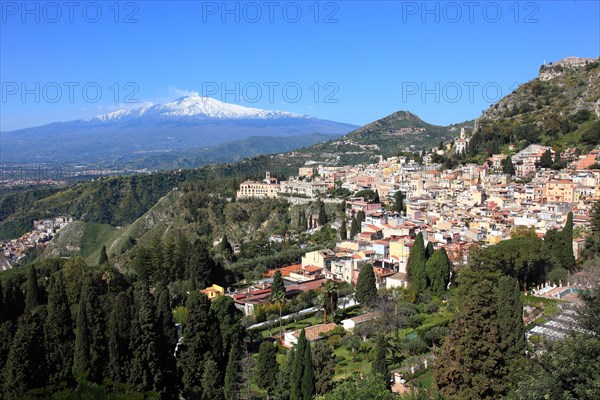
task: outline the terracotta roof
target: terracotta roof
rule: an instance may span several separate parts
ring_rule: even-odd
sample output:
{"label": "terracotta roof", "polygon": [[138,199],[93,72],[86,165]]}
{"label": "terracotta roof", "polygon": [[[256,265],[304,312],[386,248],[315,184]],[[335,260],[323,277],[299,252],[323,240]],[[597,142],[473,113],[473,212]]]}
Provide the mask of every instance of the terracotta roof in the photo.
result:
{"label": "terracotta roof", "polygon": [[[314,341],[320,338],[320,333],[327,333],[331,331],[338,326],[334,323],[329,323],[325,324],[320,324],[308,327],[304,329],[305,331],[306,339],[309,341]],[[301,330],[295,330],[292,335],[295,337],[299,337]]]}

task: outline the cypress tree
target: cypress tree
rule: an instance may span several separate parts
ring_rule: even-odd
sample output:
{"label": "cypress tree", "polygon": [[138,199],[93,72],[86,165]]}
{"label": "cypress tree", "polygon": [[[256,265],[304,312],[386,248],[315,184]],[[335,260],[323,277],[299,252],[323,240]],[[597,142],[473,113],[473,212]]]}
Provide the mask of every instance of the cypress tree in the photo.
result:
{"label": "cypress tree", "polygon": [[389,386],[389,373],[386,358],[386,354],[387,350],[385,340],[383,335],[379,335],[377,339],[376,345],[374,350],[375,352],[375,356],[372,363],[372,374],[377,377],[378,380],[387,386]]}
{"label": "cypress tree", "polygon": [[345,217],[342,221],[342,224],[340,230],[340,236],[341,240],[347,240],[347,223]]}
{"label": "cypress tree", "polygon": [[424,247],[423,233],[419,232],[410,251],[407,264],[407,270],[412,284],[418,292],[424,291],[428,285],[426,267],[425,245]]}
{"label": "cypress tree", "polygon": [[222,379],[223,365],[222,356],[222,338],[218,321],[211,310],[210,300],[203,294],[192,291],[186,303],[187,319],[184,331],[184,340],[181,351],[181,355],[178,360],[181,368],[183,385],[185,397],[191,399],[199,399],[202,395],[202,389],[200,384],[204,370],[204,364],[208,358],[212,358],[217,366],[213,372],[220,383]]}
{"label": "cypress tree", "polygon": [[284,363],[280,366],[279,373],[277,379],[277,386],[275,395],[275,399],[280,400],[290,400],[290,393],[291,389],[290,385],[294,361],[294,349],[290,349],[287,353]]}
{"label": "cypress tree", "polygon": [[325,226],[329,221],[329,219],[326,212],[324,203],[321,201],[319,205],[318,218],[319,227],[320,226]]}
{"label": "cypress tree", "polygon": [[26,392],[32,389],[42,387],[46,384],[47,373],[45,368],[45,364],[43,330],[41,318],[37,313],[27,313],[20,321],[8,355],[7,362],[4,368],[3,386],[5,399],[9,400],[22,398]]}
{"label": "cypress tree", "polygon": [[0,324],[8,320],[7,319],[7,318],[4,305],[4,295],[2,286],[2,282],[0,280]]}
{"label": "cypress tree", "polygon": [[201,386],[202,388],[202,398],[207,400],[210,399],[223,399],[223,393],[222,382],[220,382],[219,374],[215,374],[215,372],[218,368],[216,362],[209,356],[204,363]]}
{"label": "cypress tree", "polygon": [[425,249],[425,256],[426,260],[429,260],[433,254],[435,250],[432,242],[430,241],[429,241]]}
{"label": "cypress tree", "polygon": [[376,279],[374,273],[372,264],[365,264],[361,270],[357,279],[356,290],[356,300],[361,304],[368,307],[372,305],[375,301],[377,297]]}
{"label": "cypress tree", "polygon": [[103,245],[101,250],[98,264],[101,265],[108,264],[109,259],[106,251],[106,247],[107,246]]}
{"label": "cypress tree", "polygon": [[239,387],[238,383],[241,378],[240,358],[239,345],[237,341],[230,348],[227,366],[224,381],[224,398],[227,400],[237,400],[239,397]]}
{"label": "cypress tree", "polygon": [[270,300],[272,302],[278,299],[284,298],[286,292],[285,287],[280,270],[277,270],[273,276],[273,281],[271,285]]}
{"label": "cypress tree", "polygon": [[277,370],[278,366],[276,355],[276,348],[272,342],[264,341],[260,346],[256,368],[256,381],[258,386],[262,389],[266,391],[269,397],[274,393],[277,383],[275,379],[273,379],[273,371]]}
{"label": "cypress tree", "polygon": [[230,259],[233,254],[233,248],[229,242],[227,236],[224,234],[221,241],[218,246],[217,250],[219,254],[221,254],[222,257],[226,259]]}
{"label": "cypress tree", "polygon": [[351,223],[350,235],[350,239],[354,239],[360,232],[360,225],[358,221],[355,217],[353,217]]}
{"label": "cypress tree", "polygon": [[507,157],[503,162],[502,167],[502,172],[505,174],[511,175],[511,176],[515,174],[515,170],[511,157]]}
{"label": "cypress tree", "polygon": [[442,345],[438,359],[435,374],[435,381],[442,394],[450,398],[471,399],[491,399],[500,398],[504,395],[505,381],[507,370],[504,356],[499,346],[500,340],[497,323],[497,301],[494,288],[490,281],[484,280],[466,288],[465,295],[449,334]]}
{"label": "cypress tree", "polygon": [[290,400],[302,400],[302,382],[304,374],[304,354],[307,342],[304,329],[302,329],[298,339],[298,342],[295,349],[290,380]]}
{"label": "cypress tree", "polygon": [[425,268],[426,270],[429,286],[432,292],[439,295],[445,292],[450,278],[450,273],[451,263],[448,258],[446,250],[442,248],[435,251],[431,257],[427,260]]}
{"label": "cypress tree", "polygon": [[242,315],[241,311],[237,309],[232,298],[228,296],[222,296],[211,302],[211,309],[219,322],[220,332],[221,330],[223,354],[229,354],[231,347],[236,343],[242,343],[245,335],[244,327],[241,323],[241,319]]}
{"label": "cypress tree", "polygon": [[167,286],[163,283],[158,285],[157,298],[156,317],[159,322],[160,333],[163,338],[167,348],[168,348],[170,353],[173,353],[177,343],[178,338],[177,336],[177,332],[170,303],[170,295]]}
{"label": "cypress tree", "polygon": [[96,286],[90,280],[88,287],[85,305],[86,305],[86,312],[88,320],[87,324],[90,335],[90,346],[89,351],[91,372],[90,377],[92,381],[100,383],[103,379],[106,371],[106,367],[108,360],[106,356],[108,347],[106,334],[107,334],[104,310],[100,302]]}
{"label": "cypress tree", "polygon": [[311,348],[315,382],[315,390],[316,394],[321,395],[331,391],[333,384],[333,378],[335,370],[335,359],[333,355],[331,347],[326,341],[322,340],[316,342],[313,348]]}
{"label": "cypress tree", "polygon": [[500,342],[500,349],[507,359],[514,360],[524,355],[526,347],[525,336],[525,329],[522,317],[523,309],[523,304],[518,282],[514,278],[507,276],[503,276],[498,279],[497,291],[498,295],[497,302],[497,310],[498,330]]}
{"label": "cypress tree", "polygon": [[73,325],[66,292],[61,270],[51,275],[48,287],[48,295],[47,316],[44,325],[44,335],[45,341],[46,359],[48,367],[49,383],[55,385],[61,382],[69,383],[72,378],[73,355],[74,349],[74,338]]}
{"label": "cypress tree", "polygon": [[131,368],[131,361],[132,347],[130,334],[132,334],[132,321],[135,315],[132,308],[133,302],[130,290],[120,293],[115,297],[112,311],[110,317],[108,327],[108,356],[107,377],[114,382],[119,382],[124,383],[128,381]]}
{"label": "cypress tree", "polygon": [[131,364],[131,375],[129,381],[134,389],[141,392],[155,391],[161,394],[161,397],[168,398],[173,398],[169,395],[175,391],[170,386],[175,382],[168,382],[164,372],[161,367],[161,363],[167,354],[161,353],[159,328],[155,316],[156,314],[149,290],[150,289],[144,284],[139,291],[136,322],[138,331],[133,342],[133,356]]}
{"label": "cypress tree", "polygon": [[568,212],[567,220],[560,234],[562,243],[562,250],[559,255],[562,267],[566,269],[572,271],[576,265],[575,257],[573,251],[573,212]]}
{"label": "cypress tree", "polygon": [[25,301],[25,305],[26,311],[30,312],[39,305],[40,294],[37,279],[37,273],[36,268],[32,265],[29,269],[28,273],[27,287]]}
{"label": "cypress tree", "polygon": [[314,398],[315,392],[315,381],[312,360],[312,355],[310,342],[307,341],[304,352],[303,362],[304,366],[303,365],[302,388],[302,398],[305,400],[310,400]]}
{"label": "cypress tree", "polygon": [[84,288],[78,307],[75,335],[73,369],[73,376],[77,379],[87,378],[89,376],[91,363],[90,356],[90,349],[91,343],[90,332],[88,326],[88,320],[86,302],[86,288]]}

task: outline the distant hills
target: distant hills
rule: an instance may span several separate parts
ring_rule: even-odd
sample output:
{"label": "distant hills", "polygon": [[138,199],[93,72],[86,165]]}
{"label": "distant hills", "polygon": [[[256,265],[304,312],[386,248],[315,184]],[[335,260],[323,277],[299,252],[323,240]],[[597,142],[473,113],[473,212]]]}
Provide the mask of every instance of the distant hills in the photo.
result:
{"label": "distant hills", "polygon": [[[315,143],[316,135],[329,135],[320,139],[327,139],[347,133],[357,127],[353,125],[320,119],[309,116],[280,111],[270,111],[225,103],[211,98],[196,96],[187,96],[168,103],[142,107],[132,110],[121,110],[91,118],[0,133],[1,146],[0,153],[3,162],[123,162],[143,160],[149,157],[155,160],[157,155],[167,154],[167,159],[192,158],[203,164],[205,160],[201,157],[211,147],[246,140],[252,137],[277,137],[276,143],[281,146],[269,146],[268,152],[284,152],[290,150],[291,144],[303,146]],[[253,154],[238,152],[226,160],[217,158],[217,161],[231,161]],[[301,140],[300,136],[310,135],[306,140]],[[182,151],[186,154],[176,154]]]}

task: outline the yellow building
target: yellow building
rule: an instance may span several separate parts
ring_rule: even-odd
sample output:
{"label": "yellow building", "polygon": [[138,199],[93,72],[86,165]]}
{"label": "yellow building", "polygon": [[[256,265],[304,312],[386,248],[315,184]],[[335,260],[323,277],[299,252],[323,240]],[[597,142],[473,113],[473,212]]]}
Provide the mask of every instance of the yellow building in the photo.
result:
{"label": "yellow building", "polygon": [[201,293],[205,294],[210,300],[216,299],[217,298],[223,296],[225,291],[223,287],[219,286],[220,285],[213,284],[213,285],[203,290],[201,290]]}

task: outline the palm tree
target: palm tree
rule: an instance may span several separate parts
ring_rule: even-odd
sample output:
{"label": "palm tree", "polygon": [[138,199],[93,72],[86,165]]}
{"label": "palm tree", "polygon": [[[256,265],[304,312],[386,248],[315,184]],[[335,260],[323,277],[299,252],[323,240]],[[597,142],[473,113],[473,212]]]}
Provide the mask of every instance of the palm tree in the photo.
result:
{"label": "palm tree", "polygon": [[275,301],[278,306],[279,310],[279,323],[280,327],[279,331],[280,335],[280,339],[283,340],[282,318],[282,310],[283,306],[286,302],[285,292],[278,292],[273,296],[275,296],[273,300]]}

